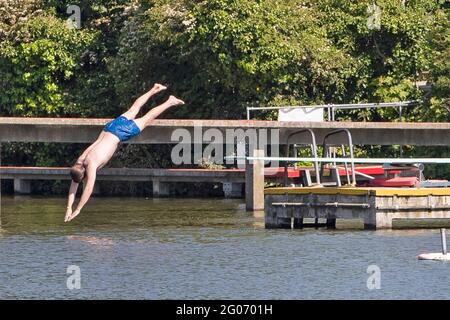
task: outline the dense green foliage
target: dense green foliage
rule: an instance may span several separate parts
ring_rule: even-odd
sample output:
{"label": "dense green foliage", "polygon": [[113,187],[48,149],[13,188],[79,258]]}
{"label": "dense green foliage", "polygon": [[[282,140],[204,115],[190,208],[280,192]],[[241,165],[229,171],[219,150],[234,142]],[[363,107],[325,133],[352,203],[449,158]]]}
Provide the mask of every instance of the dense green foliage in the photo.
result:
{"label": "dense green foliage", "polygon": [[[168,84],[170,91],[186,100],[187,106],[168,113],[167,117],[192,118],[244,118],[246,106],[327,103],[373,102],[421,99],[423,103],[404,114],[406,121],[448,121],[450,117],[450,2],[442,0],[210,0],[197,1],[181,0],[82,0],[77,2],[81,9],[81,29],[72,29],[67,26],[69,0],[0,0],[0,116],[59,116],[112,117],[126,109],[135,98],[155,82]],[[51,148],[10,144],[3,148],[3,160],[10,162],[46,165],[66,164],[68,151],[76,152],[80,146]],[[340,117],[366,121],[399,120],[396,109],[345,112]],[[150,166],[152,161],[140,163],[138,158],[116,157],[116,164],[138,163]],[[428,81],[432,90],[424,93],[415,86],[417,81]],[[145,153],[145,147],[134,147],[125,152]],[[374,154],[380,149],[372,148],[365,151]],[[420,152],[407,147],[404,152]]]}
{"label": "dense green foliage", "polygon": [[[449,15],[445,1],[427,0],[376,0],[380,13],[378,24],[370,25],[372,0],[357,1],[309,0],[221,0],[199,1],[175,0],[130,0],[80,1],[82,29],[71,29],[66,26],[67,7],[72,1],[38,0],[19,1],[0,0],[6,13],[0,20],[0,69],[2,93],[0,97],[1,115],[110,116],[129,106],[131,100],[156,81],[166,83],[189,103],[189,107],[181,109],[170,116],[203,118],[210,117],[242,118],[246,105],[396,101],[422,97],[413,84],[419,80],[430,80],[434,85],[432,95],[415,115],[414,120],[448,120],[447,112],[441,109],[448,95]],[[366,120],[394,117],[395,111],[382,111],[388,113],[373,112],[372,116],[362,115]]]}
{"label": "dense green foliage", "polygon": [[69,93],[71,88],[71,80],[81,68],[77,60],[86,46],[93,41],[93,37],[83,31],[79,32],[74,29],[65,31],[65,23],[50,15],[43,15],[31,19],[10,33],[11,40],[4,41],[1,45],[2,54],[0,63],[1,73],[1,86],[4,90],[0,98],[0,104],[5,107],[5,111],[12,115],[21,115],[25,116],[36,115],[62,115],[70,113],[71,108],[65,108],[65,100],[64,95]]}

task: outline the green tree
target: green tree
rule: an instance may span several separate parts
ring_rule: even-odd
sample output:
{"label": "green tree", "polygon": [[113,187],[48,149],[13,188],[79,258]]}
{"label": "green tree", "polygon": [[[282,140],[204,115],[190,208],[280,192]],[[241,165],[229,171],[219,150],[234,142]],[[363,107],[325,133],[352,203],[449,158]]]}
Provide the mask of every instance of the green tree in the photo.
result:
{"label": "green tree", "polygon": [[326,36],[326,30],[320,27],[312,9],[301,5],[301,1],[261,1],[239,0],[229,1],[219,0],[195,2],[179,0],[156,0],[148,10],[142,10],[128,23],[123,31],[118,56],[114,63],[114,73],[118,75],[117,88],[119,96],[128,97],[136,94],[150,83],[156,81],[169,83],[177,93],[188,100],[190,107],[178,109],[177,115],[184,117],[240,118],[244,115],[245,106],[258,104],[309,103],[344,99],[346,92],[346,83],[352,79],[359,62],[341,50],[337,49]]}
{"label": "green tree", "polygon": [[30,18],[23,23],[18,23],[5,40],[0,43],[0,85],[2,92],[0,99],[3,114],[28,116],[35,115],[51,115],[58,116],[66,114],[66,106],[69,101],[70,86],[77,73],[81,71],[80,58],[83,52],[94,39],[94,35],[88,32],[68,28],[64,21],[47,14],[40,14]]}
{"label": "green tree", "polygon": [[41,4],[41,0],[0,0],[0,41],[4,40],[17,23],[26,19],[32,14],[39,10]]}
{"label": "green tree", "polygon": [[[357,102],[383,102],[407,100],[420,98],[420,94],[414,85],[414,81],[421,80],[420,75],[429,70],[432,64],[431,53],[431,46],[429,40],[430,31],[436,23],[436,13],[439,9],[437,2],[433,0],[402,1],[394,0],[373,0],[353,1],[319,0],[316,4],[318,12],[321,16],[320,22],[327,29],[328,35],[339,48],[344,50],[361,61],[356,80],[348,89],[347,100]],[[394,119],[399,116],[394,109],[380,109],[369,112],[365,111],[356,111],[351,114],[353,119],[366,120]],[[421,120],[416,109],[410,116],[410,120]]]}
{"label": "green tree", "polygon": [[450,10],[449,8],[438,11],[436,18],[437,22],[431,34],[431,43],[433,50],[431,57],[432,64],[430,69],[431,73],[432,92],[429,103],[430,107],[429,112],[424,115],[428,118],[440,121],[450,121]]}

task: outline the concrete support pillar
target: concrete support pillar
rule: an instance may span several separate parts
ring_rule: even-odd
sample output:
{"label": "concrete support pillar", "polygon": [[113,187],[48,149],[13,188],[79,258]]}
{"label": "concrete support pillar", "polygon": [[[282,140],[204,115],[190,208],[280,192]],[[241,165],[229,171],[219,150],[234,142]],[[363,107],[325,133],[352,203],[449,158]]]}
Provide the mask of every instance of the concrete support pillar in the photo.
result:
{"label": "concrete support pillar", "polygon": [[391,229],[392,227],[392,215],[386,212],[371,212],[367,214],[366,214],[364,218],[364,229],[374,230],[377,229]]}
{"label": "concrete support pillar", "polygon": [[[280,206],[273,206],[269,205],[267,209],[265,209],[265,228],[270,229],[292,229],[292,212],[291,208],[288,208]],[[294,219],[294,225],[295,223],[295,217]]]}
{"label": "concrete support pillar", "polygon": [[303,220],[304,222],[303,218],[294,218],[293,224],[293,228],[296,229],[303,229],[304,225]]}
{"label": "concrete support pillar", "polygon": [[243,185],[242,183],[228,182],[223,182],[222,187],[223,185],[223,187],[224,196],[227,198],[241,198],[242,196]]}
{"label": "concrete support pillar", "polygon": [[375,230],[376,228],[376,213],[371,212],[367,212],[364,216],[363,219],[364,225],[364,229],[369,230]]}
{"label": "concrete support pillar", "polygon": [[14,193],[23,194],[30,194],[31,190],[30,181],[17,178],[15,178],[14,181]]}
{"label": "concrete support pillar", "polygon": [[153,189],[153,196],[156,197],[165,196],[169,196],[170,194],[169,184],[165,182],[161,182],[159,179],[155,179],[152,181]]}
{"label": "concrete support pillar", "polygon": [[326,225],[327,229],[336,229],[336,219],[334,218],[328,218],[330,219],[326,219]]}
{"label": "concrete support pillar", "polygon": [[[245,186],[246,208],[249,211],[264,210],[264,160],[258,160],[250,161],[246,160],[245,182]],[[249,154],[251,154],[255,157],[264,157],[264,150],[249,150]]]}
{"label": "concrete support pillar", "polygon": [[292,227],[292,218],[288,218],[281,217],[277,218],[278,228],[283,229],[291,229]]}
{"label": "concrete support pillar", "polygon": [[270,229],[277,228],[277,210],[280,208],[271,205],[272,201],[271,196],[268,196],[265,200],[266,203],[264,213],[265,224],[265,228]]}

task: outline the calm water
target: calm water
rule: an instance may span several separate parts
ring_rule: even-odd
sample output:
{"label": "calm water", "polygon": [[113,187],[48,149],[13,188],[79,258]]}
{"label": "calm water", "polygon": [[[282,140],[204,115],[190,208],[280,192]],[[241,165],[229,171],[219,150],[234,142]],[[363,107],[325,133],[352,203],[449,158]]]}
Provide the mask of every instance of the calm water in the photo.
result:
{"label": "calm water", "polygon": [[[217,199],[118,199],[100,198],[92,200],[81,215],[69,225],[62,222],[65,208],[65,199],[17,197],[2,197],[0,240],[0,299],[32,298],[96,299],[113,298],[146,299],[188,298],[227,299],[333,299],[415,299],[424,298],[437,299],[450,299],[450,263],[421,261],[416,260],[417,254],[424,252],[438,252],[440,248],[439,232],[435,230],[383,231],[339,230],[335,231],[317,230],[264,230],[262,218],[246,212],[241,201]],[[67,277],[66,270],[69,265],[79,265],[81,273],[81,289],[69,290],[66,286]],[[367,266],[375,264],[381,269],[381,289],[367,290]]]}

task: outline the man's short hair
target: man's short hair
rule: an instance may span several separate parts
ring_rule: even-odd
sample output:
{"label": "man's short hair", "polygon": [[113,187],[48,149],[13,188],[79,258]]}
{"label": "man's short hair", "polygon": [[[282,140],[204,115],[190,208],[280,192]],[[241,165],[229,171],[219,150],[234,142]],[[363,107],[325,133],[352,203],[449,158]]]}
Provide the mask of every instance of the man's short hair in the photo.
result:
{"label": "man's short hair", "polygon": [[76,164],[77,165],[72,166],[70,170],[70,174],[73,181],[77,183],[80,183],[84,178],[85,173],[85,169],[84,166]]}

